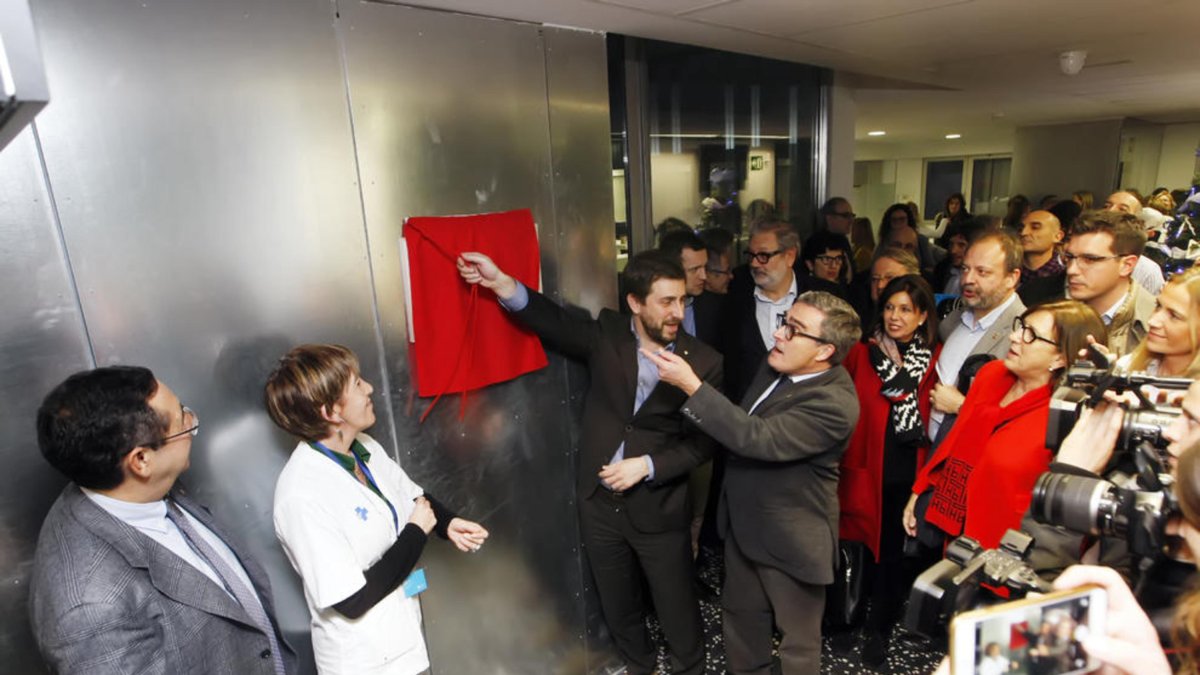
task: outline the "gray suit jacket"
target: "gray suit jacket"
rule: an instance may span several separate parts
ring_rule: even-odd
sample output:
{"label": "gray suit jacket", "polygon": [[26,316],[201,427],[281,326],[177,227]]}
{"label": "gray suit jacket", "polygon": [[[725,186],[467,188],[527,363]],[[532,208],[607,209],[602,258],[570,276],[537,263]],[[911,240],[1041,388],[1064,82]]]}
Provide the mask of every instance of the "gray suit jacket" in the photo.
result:
{"label": "gray suit jacket", "polygon": [[[1010,346],[1008,338],[1011,333],[1013,320],[1025,311],[1026,307],[1019,297],[1014,295],[1013,301],[984,334],[968,356],[979,354],[990,354],[998,359],[1003,359],[1006,355]],[[944,343],[955,329],[962,325],[962,315],[965,308],[960,303],[939,325],[939,339]]]}
{"label": "gray suit jacket", "polygon": [[[29,599],[32,629],[42,654],[57,673],[159,673],[173,675],[185,673],[274,674],[268,639],[253,623],[238,603],[212,580],[161,545],[97,506],[73,484],[66,486],[44,521],[37,545]],[[224,540],[240,559],[269,615],[274,616],[270,588],[265,571],[215,522],[205,508],[184,497],[176,487],[175,497],[179,504]],[[280,635],[279,639],[289,673],[296,669],[296,656]]]}
{"label": "gray suit jacket", "polygon": [[764,363],[738,408],[707,383],[685,402],[682,413],[729,450],[717,519],[719,530],[724,537],[732,535],[741,551],[753,562],[774,567],[807,584],[827,584],[833,582],[839,514],[837,488],[840,462],[859,416],[859,405],[852,379],[840,365],[805,381],[781,383],[750,415],[746,412],[779,375]]}

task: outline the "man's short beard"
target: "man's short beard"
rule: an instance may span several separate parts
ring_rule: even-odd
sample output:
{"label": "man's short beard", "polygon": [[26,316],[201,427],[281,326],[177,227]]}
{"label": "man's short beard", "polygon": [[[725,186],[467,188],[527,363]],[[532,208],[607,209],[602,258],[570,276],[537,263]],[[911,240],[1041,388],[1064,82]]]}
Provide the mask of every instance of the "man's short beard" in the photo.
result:
{"label": "man's short beard", "polygon": [[[665,322],[656,326],[650,324],[646,318],[639,316],[638,318],[646,334],[653,340],[659,344],[664,346],[674,341],[674,338],[669,339],[665,336],[663,330],[666,324]],[[679,323],[675,323],[670,325],[676,326],[676,336],[678,335]]]}

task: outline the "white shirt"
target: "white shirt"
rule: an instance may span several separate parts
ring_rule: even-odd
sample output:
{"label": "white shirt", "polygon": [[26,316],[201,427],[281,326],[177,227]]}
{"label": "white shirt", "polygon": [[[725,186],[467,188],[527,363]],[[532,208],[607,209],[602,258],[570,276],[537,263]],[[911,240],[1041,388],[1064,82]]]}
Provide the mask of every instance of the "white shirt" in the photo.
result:
{"label": "white shirt", "polygon": [[1161,267],[1145,256],[1139,256],[1131,277],[1138,283],[1153,295],[1156,296],[1160,293],[1165,282]]}
{"label": "white shirt", "polygon": [[770,300],[757,285],[754,289],[753,294],[756,301],[756,320],[765,348],[769,351],[774,347],[773,333],[778,329],[778,314],[787,312],[798,295],[797,280],[793,271],[789,270],[793,276],[788,292],[778,300]]}
{"label": "white shirt", "polygon": [[[163,499],[148,503],[134,503],[113,498],[85,488],[79,488],[91,501],[114,517],[126,523],[163,546],[209,578],[219,587],[236,600],[234,596],[226,589],[223,581],[213,568],[191,548],[177,526],[167,518],[167,505]],[[238,576],[246,588],[250,589],[261,605],[257,590],[236,556],[223,540],[180,505],[181,511],[196,530]]]}
{"label": "white shirt", "polygon": [[[421,629],[421,613],[417,598],[407,598],[400,587],[355,621],[347,618],[332,607],[366,586],[363,571],[379,560],[398,538],[397,530],[387,505],[345,469],[304,442],[297,445],[276,484],[273,520],[278,538],[291,563],[301,577],[311,617],[313,647],[317,668],[322,675],[343,673],[413,675],[430,667]],[[395,507],[401,530],[411,515],[414,499],[424,493],[387,454],[381,445],[363,433],[356,438],[372,454],[367,464],[380,490]]]}
{"label": "white shirt", "polygon": [[[973,310],[967,309],[963,311],[961,317],[962,323],[953,330],[944,343],[935,367],[939,382],[957,387],[958,376],[964,363],[984,335],[1005,312],[1018,296],[1014,292],[1003,302],[982,318],[976,321]],[[936,438],[937,431],[946,414],[932,408],[930,417],[929,434],[930,439]]]}
{"label": "white shirt", "polygon": [[[756,400],[749,410],[748,414],[753,414],[754,410],[776,389],[779,383],[780,379],[776,378],[764,391]],[[805,374],[788,376],[792,383],[797,383],[803,380],[812,378],[826,371],[819,371],[821,372]]]}

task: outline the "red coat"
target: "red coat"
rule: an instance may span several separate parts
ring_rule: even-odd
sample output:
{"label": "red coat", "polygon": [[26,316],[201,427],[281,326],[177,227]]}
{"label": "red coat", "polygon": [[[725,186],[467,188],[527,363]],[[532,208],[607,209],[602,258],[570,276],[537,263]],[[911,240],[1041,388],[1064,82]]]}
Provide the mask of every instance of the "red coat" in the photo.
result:
{"label": "red coat", "polygon": [[[870,360],[868,344],[858,342],[849,352],[844,362],[845,367],[853,379],[860,406],[858,422],[841,462],[839,482],[840,516],[840,538],[865,543],[878,561],[881,532],[882,491],[885,437],[889,421],[891,404],[880,392],[882,383]],[[927,425],[930,412],[930,393],[936,381],[936,370],[933,366],[940,352],[941,344],[934,348],[928,371],[920,383],[917,396],[923,426]],[[923,464],[927,448],[923,448],[918,452],[917,465]]]}
{"label": "red coat", "polygon": [[986,548],[996,547],[1007,528],[1018,528],[1031,500],[1032,490],[1037,478],[1048,469],[1052,454],[1045,444],[1049,413],[1050,385],[1031,391],[1004,407],[998,405],[1017,379],[1000,361],[993,361],[980,369],[953,427],[928,464],[919,471],[913,490],[916,495],[933,486],[936,495],[926,514],[926,520],[954,537],[962,534],[976,539]]}

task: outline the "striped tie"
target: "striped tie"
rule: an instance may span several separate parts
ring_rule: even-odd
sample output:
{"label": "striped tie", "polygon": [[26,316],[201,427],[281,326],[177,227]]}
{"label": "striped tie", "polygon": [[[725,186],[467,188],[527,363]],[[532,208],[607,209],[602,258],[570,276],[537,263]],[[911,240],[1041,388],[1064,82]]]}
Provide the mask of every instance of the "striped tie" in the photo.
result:
{"label": "striped tie", "polygon": [[193,526],[174,500],[167,500],[167,516],[177,527],[192,550],[213,569],[222,580],[226,589],[239,603],[256,626],[268,636],[275,675],[286,675],[282,655],[274,627],[255,591],[247,586],[225,560]]}

